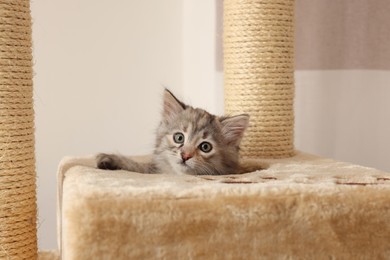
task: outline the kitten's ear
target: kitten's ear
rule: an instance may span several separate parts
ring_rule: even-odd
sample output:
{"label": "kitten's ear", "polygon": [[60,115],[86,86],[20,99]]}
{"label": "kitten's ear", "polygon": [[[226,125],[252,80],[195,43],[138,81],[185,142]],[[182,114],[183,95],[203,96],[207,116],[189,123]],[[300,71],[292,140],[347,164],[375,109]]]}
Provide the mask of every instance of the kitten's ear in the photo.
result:
{"label": "kitten's ear", "polygon": [[249,115],[245,114],[229,117],[224,117],[220,118],[220,121],[222,125],[222,133],[226,141],[230,144],[232,144],[239,145],[245,131],[249,124]]}
{"label": "kitten's ear", "polygon": [[163,107],[163,120],[164,122],[168,122],[175,118],[179,113],[186,109],[186,105],[180,101],[167,89],[164,90]]}

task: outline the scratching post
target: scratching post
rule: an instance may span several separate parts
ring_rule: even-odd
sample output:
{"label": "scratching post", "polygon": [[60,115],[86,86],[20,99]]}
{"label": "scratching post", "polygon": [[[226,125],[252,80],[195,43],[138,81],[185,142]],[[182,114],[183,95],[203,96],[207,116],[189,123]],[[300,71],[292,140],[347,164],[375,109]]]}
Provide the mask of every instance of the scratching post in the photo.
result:
{"label": "scratching post", "polygon": [[31,38],[31,21],[29,1],[23,0],[0,0],[0,153],[0,259],[37,259],[36,220],[36,195],[34,145],[34,116],[32,96],[32,61]]}
{"label": "scratching post", "polygon": [[294,83],[293,54],[293,20],[294,0],[224,0],[224,64],[225,98],[225,113],[230,114],[248,113],[251,117],[249,127],[241,145],[241,153],[242,157],[257,158],[261,157],[274,158],[289,157],[294,154],[293,137],[294,119],[293,110]]}

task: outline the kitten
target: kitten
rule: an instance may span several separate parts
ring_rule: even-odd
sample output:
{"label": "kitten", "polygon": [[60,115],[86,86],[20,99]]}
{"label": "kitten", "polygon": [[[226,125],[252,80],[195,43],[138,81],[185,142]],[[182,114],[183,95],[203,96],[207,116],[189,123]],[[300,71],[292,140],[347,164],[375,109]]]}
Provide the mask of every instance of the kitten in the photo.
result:
{"label": "kitten", "polygon": [[211,114],[201,109],[189,106],[178,100],[169,90],[165,89],[164,95],[162,119],[157,131],[155,148],[152,161],[149,163],[140,163],[120,155],[110,154],[99,154],[96,158],[98,168],[103,169],[116,170],[120,169],[143,173],[167,173],[201,175],[217,175],[239,173],[244,171],[239,162],[239,145],[245,131],[249,123],[249,116],[245,114],[229,117],[224,116],[220,117]]}

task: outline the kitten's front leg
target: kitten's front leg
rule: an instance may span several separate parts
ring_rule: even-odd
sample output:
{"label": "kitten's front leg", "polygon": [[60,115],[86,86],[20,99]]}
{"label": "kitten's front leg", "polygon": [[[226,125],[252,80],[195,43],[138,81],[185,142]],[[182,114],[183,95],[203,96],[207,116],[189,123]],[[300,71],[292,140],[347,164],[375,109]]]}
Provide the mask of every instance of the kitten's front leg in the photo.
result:
{"label": "kitten's front leg", "polygon": [[120,155],[114,154],[107,154],[101,153],[96,156],[97,167],[100,169],[109,170],[124,170],[143,173],[153,173],[157,171],[152,163],[142,163],[136,162],[130,159]]}
{"label": "kitten's front leg", "polygon": [[239,174],[247,173],[256,171],[260,170],[264,170],[268,168],[269,168],[269,164],[265,162],[261,161],[245,160],[241,160],[237,171],[236,173]]}

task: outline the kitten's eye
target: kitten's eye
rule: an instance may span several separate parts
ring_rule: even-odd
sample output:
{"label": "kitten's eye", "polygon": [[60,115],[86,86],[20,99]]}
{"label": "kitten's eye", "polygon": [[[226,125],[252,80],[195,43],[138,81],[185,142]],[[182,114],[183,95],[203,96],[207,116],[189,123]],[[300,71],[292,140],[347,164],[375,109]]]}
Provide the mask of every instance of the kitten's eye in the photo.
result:
{"label": "kitten's eye", "polygon": [[199,146],[199,148],[202,152],[207,153],[209,153],[212,149],[212,145],[208,142],[202,142]]}
{"label": "kitten's eye", "polygon": [[175,133],[173,137],[175,143],[181,144],[184,143],[184,139],[185,139],[183,134],[181,133]]}

